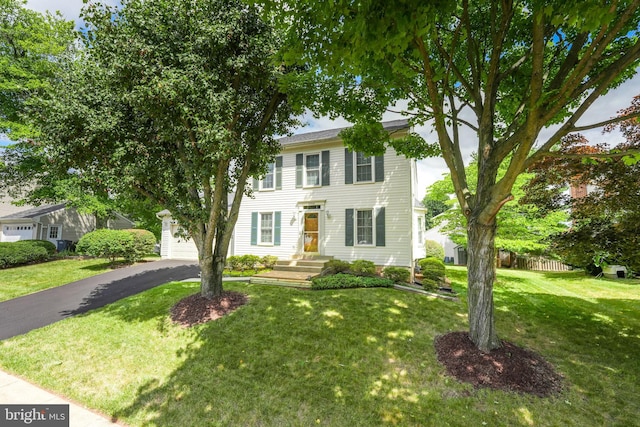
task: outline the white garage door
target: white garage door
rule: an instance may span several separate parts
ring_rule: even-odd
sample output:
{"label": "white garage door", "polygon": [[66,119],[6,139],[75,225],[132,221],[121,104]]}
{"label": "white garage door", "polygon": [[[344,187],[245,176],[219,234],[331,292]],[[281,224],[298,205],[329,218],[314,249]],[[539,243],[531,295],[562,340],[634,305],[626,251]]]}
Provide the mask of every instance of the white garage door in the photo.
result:
{"label": "white garage door", "polygon": [[198,259],[198,255],[196,246],[192,239],[186,239],[183,237],[176,237],[176,234],[179,230],[179,226],[175,224],[171,224],[171,237],[170,250],[169,257],[173,259],[179,259],[196,260]]}
{"label": "white garage door", "polygon": [[7,242],[16,242],[14,241],[33,239],[33,225],[4,225],[2,228],[3,234],[2,241]]}

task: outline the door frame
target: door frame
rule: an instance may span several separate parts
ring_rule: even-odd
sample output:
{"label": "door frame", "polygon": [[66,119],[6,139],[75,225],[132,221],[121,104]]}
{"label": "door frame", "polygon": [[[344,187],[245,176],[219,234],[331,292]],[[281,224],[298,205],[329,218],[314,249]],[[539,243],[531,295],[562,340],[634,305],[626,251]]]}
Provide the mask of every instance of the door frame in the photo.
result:
{"label": "door frame", "polygon": [[[299,246],[298,253],[308,255],[324,255],[324,244],[325,240],[324,236],[325,224],[325,201],[306,201],[298,203],[299,223]],[[304,250],[305,224],[305,215],[311,213],[317,213],[318,217],[318,248],[317,252],[307,252]]]}

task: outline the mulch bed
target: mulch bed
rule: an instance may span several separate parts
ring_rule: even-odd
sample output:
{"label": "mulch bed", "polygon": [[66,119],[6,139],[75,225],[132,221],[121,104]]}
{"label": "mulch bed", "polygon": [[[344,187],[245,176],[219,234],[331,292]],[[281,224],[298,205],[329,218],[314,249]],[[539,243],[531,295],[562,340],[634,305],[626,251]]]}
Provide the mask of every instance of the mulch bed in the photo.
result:
{"label": "mulch bed", "polygon": [[478,388],[485,387],[500,390],[531,394],[542,397],[546,397],[559,393],[562,389],[562,376],[556,372],[553,366],[537,354],[505,341],[502,342],[502,347],[486,353],[481,352],[472,342],[467,332],[453,332],[435,338],[435,345],[438,361],[444,365],[448,373],[460,381],[470,383]]}
{"label": "mulch bed", "polygon": [[191,295],[181,300],[172,307],[170,311],[172,321],[186,327],[189,327],[218,319],[242,306],[248,302],[248,296],[239,292],[229,291],[223,291],[221,296],[210,299],[205,298],[198,294]]}

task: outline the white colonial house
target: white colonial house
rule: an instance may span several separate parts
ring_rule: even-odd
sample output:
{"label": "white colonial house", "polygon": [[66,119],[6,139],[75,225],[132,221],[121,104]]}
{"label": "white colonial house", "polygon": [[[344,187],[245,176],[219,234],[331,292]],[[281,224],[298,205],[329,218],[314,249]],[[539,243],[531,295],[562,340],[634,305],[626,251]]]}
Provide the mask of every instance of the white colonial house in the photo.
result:
{"label": "white colonial house", "polygon": [[[253,180],[253,197],[244,196],[228,255],[252,254],[261,256],[273,255],[282,260],[297,258],[330,257],[350,261],[361,259],[373,261],[377,266],[396,266],[413,267],[414,260],[424,257],[424,209],[416,198],[417,172],[415,160],[399,155],[390,147],[383,156],[371,157],[347,149],[338,135],[342,128],[296,135],[280,139],[282,150],[268,169],[268,173],[261,180]],[[195,245],[177,234],[179,227],[167,210],[157,214],[163,221],[161,256],[165,258],[198,259]],[[406,119],[382,123],[393,138],[407,135],[409,128]]]}

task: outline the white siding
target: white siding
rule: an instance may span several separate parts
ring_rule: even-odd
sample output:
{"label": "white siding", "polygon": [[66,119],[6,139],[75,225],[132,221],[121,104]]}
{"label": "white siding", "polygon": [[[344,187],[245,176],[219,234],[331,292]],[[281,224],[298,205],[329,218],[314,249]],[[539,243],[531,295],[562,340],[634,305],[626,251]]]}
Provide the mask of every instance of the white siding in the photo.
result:
{"label": "white siding", "polygon": [[[412,253],[412,230],[413,200],[411,179],[413,170],[412,161],[398,155],[390,148],[384,156],[384,169],[385,177],[383,182],[345,184],[345,173],[344,169],[345,155],[344,147],[339,140],[321,145],[317,144],[312,147],[286,147],[283,151],[282,190],[268,191],[255,191],[253,198],[244,197],[235,231],[235,254],[275,255],[284,260],[302,251],[302,206],[307,205],[322,205],[319,217],[321,230],[320,254],[345,260],[368,259],[379,265],[411,266]],[[374,209],[385,207],[386,246],[345,246],[345,209]],[[318,153],[324,150],[330,150],[330,186],[310,188],[296,188],[296,153]],[[281,246],[251,245],[251,212],[281,211]]]}

